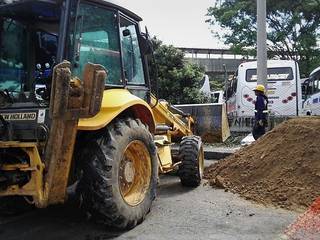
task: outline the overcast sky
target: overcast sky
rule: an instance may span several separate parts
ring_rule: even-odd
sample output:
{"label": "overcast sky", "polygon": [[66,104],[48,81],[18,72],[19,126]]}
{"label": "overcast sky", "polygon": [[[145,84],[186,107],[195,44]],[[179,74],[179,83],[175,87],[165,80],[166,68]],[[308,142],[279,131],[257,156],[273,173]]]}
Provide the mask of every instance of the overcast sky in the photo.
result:
{"label": "overcast sky", "polygon": [[166,44],[172,44],[177,47],[187,47],[210,48],[222,48],[225,46],[219,40],[215,38],[208,23],[205,23],[207,8],[214,5],[215,0],[121,0],[121,5],[135,12],[143,18],[142,27],[147,26],[151,35],[155,35]]}

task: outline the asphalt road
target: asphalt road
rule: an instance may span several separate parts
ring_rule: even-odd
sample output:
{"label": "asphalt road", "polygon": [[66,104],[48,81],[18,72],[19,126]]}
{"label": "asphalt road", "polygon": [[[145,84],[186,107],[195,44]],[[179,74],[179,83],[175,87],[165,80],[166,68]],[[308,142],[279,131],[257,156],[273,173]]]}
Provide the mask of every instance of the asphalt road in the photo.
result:
{"label": "asphalt road", "polygon": [[293,212],[257,205],[244,200],[233,194],[219,189],[213,189],[205,183],[195,189],[184,188],[180,185],[179,180],[176,176],[167,175],[161,177],[158,189],[158,195],[151,212],[143,223],[128,232],[121,232],[94,224],[82,213],[75,207],[68,205],[51,207],[47,209],[33,211],[14,217],[0,217],[0,240],[7,240],[42,240],[46,239],[51,240],[59,239],[80,240],[129,239],[145,240],[178,239],[188,240],[201,239],[234,240],[251,240],[277,239],[287,226],[295,220],[298,214]]}

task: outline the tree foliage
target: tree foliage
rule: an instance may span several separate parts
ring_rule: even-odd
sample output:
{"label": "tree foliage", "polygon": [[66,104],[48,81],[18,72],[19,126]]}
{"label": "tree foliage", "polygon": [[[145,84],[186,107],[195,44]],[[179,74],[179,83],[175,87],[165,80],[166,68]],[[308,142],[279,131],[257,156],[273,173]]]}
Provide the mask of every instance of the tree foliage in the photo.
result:
{"label": "tree foliage", "polygon": [[[153,38],[153,44],[155,61],[157,69],[158,91],[159,96],[158,97],[166,100],[173,104],[194,103],[202,103],[207,101],[206,96],[199,91],[202,78],[203,78],[204,72],[199,66],[189,63],[184,60],[184,53],[180,50],[171,45],[165,45],[160,40]],[[151,68],[151,73],[153,80],[155,77],[155,68],[154,64]]]}
{"label": "tree foliage", "polygon": [[[267,42],[269,53],[269,57],[278,57],[284,59],[291,59],[299,61],[301,72],[305,75],[320,64],[320,52],[317,46],[317,41],[319,40],[320,18],[320,0],[294,0],[267,0]],[[227,31],[217,35],[225,40],[225,44],[230,44],[235,53],[243,53],[247,48],[249,55],[256,56],[256,31],[257,27],[256,22],[256,0],[216,0],[215,6],[209,8],[207,14],[210,18],[206,21],[213,25],[218,25]]]}
{"label": "tree foliage", "polygon": [[210,85],[211,91],[225,90],[224,89],[225,81],[226,80],[221,78],[219,79],[220,78],[215,78],[211,76],[209,76],[210,80]]}

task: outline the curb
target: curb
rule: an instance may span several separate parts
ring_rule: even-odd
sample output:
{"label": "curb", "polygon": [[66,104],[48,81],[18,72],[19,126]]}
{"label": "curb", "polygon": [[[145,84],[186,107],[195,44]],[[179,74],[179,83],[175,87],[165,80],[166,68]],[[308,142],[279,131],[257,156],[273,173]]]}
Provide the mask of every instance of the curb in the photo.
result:
{"label": "curb", "polygon": [[[208,147],[204,146],[204,156],[205,160],[214,161],[216,161],[221,160],[234,153],[239,149],[241,148],[237,147],[239,148],[233,148],[215,147]],[[178,154],[178,146],[175,146],[171,149],[174,154]]]}
{"label": "curb", "polygon": [[209,151],[204,151],[204,156],[206,160],[217,161],[217,160],[221,160],[232,154],[233,153],[225,152]]}
{"label": "curb", "polygon": [[226,157],[231,155],[236,152],[239,148],[223,148],[205,147],[204,150],[204,156],[206,160],[220,160],[226,158]]}

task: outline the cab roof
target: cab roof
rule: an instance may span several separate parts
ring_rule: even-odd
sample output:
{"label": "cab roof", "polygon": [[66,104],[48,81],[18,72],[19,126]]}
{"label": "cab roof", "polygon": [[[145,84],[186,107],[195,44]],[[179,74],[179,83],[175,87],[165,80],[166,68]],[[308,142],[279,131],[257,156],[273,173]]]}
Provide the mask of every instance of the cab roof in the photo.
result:
{"label": "cab roof", "polygon": [[118,10],[137,21],[142,21],[142,18],[136,14],[129,10],[124,7],[121,6],[117,3],[121,1],[110,0],[104,1],[106,0],[87,0],[87,2],[90,2],[99,4],[113,8]]}
{"label": "cab roof", "polygon": [[[39,11],[39,16],[47,13],[44,11],[40,13],[41,9],[44,4],[51,4],[54,8],[54,6],[58,7],[61,4],[62,0],[21,0],[8,4],[0,5],[0,13],[9,14],[12,12],[24,14],[26,8],[29,9],[31,8],[36,10],[37,8]],[[142,21],[142,18],[138,16],[138,15],[123,7],[117,4],[115,0],[107,0],[109,1],[101,0],[86,0],[86,2],[101,5],[115,9],[119,11],[128,16],[136,21]],[[44,16],[47,17],[51,17],[55,18],[58,16]],[[69,1],[73,1],[75,0],[71,0]]]}

